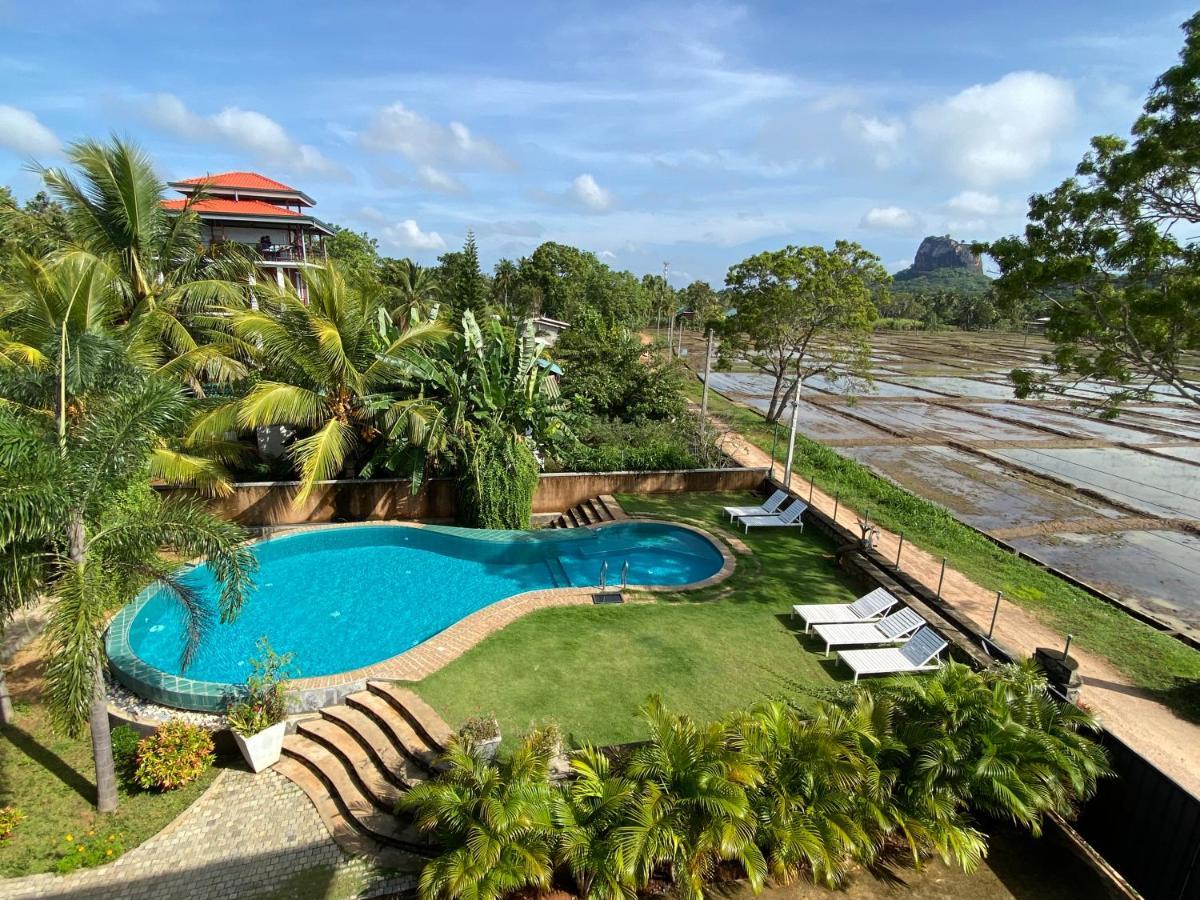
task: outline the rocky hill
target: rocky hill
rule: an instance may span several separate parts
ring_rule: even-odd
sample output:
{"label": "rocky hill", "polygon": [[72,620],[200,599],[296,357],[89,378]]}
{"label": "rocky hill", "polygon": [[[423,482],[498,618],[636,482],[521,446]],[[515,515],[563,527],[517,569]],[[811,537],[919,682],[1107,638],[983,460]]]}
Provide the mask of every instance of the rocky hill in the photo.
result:
{"label": "rocky hill", "polygon": [[905,280],[943,269],[961,269],[973,274],[983,275],[982,263],[980,258],[972,252],[969,245],[946,236],[926,236],[918,247],[912,266],[893,276],[898,280]]}

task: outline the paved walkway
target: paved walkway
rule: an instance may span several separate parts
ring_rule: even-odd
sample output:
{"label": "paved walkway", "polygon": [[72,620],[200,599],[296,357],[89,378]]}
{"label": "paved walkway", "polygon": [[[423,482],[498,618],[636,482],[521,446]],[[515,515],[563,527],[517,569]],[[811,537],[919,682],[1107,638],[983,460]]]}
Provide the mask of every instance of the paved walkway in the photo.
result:
{"label": "paved walkway", "polygon": [[0,881],[0,900],[41,900],[45,898],[69,898],[73,900],[208,900],[212,898],[379,897],[414,887],[413,875],[381,875],[363,860],[347,858],[333,841],[308,798],[288,780],[270,771],[258,775],[227,769],[197,801],[161,832],[108,865],[61,876],[49,873]]}
{"label": "paved walkway", "polygon": [[[1073,644],[1070,654],[1078,660],[1084,685],[1081,696],[1106,728],[1191,792],[1200,798],[1200,726],[1186,721],[1145,693],[1107,660]],[[1066,638],[1022,607],[1003,599],[999,610],[994,635],[998,643],[1017,654],[1029,657],[1037,646],[1062,647]],[[978,585],[954,569],[946,568],[941,597],[966,615],[983,631],[987,630],[995,604],[995,592]],[[942,560],[906,542],[902,552],[902,570],[936,592]],[[771,457],[735,432],[726,430],[720,441],[721,449],[744,466],[768,466]],[[895,559],[899,545],[898,535],[882,530],[877,547],[884,558]],[[856,534],[858,512],[841,503],[837,508],[837,522]],[[817,488],[812,491],[812,505],[830,516],[835,508],[834,498]],[[793,473],[790,489],[801,498],[809,498],[810,482]]]}

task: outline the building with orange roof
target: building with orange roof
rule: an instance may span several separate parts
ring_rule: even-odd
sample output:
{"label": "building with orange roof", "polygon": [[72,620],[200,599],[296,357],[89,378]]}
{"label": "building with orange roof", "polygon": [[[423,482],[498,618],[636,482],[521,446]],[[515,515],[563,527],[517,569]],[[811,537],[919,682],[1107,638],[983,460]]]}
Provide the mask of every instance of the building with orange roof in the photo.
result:
{"label": "building with orange roof", "polygon": [[308,211],[316,202],[304,192],[255,172],[227,172],[170,182],[169,187],[185,196],[163,201],[167,210],[182,210],[188,203],[201,220],[203,239],[208,246],[231,242],[252,248],[259,258],[262,271],[274,278],[281,287],[289,283],[304,297],[306,292],[300,273],[305,266],[323,263],[326,258],[324,240],[334,232]]}

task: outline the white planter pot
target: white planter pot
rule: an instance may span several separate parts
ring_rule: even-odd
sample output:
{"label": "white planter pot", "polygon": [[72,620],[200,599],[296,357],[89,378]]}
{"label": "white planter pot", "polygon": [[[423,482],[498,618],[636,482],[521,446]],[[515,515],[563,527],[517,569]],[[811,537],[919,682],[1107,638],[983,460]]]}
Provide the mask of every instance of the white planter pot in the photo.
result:
{"label": "white planter pot", "polygon": [[286,722],[279,722],[252,736],[245,737],[233,731],[233,736],[244,758],[253,772],[258,773],[271,766],[280,759],[285,732]]}
{"label": "white planter pot", "polygon": [[487,763],[494,762],[501,742],[501,738],[499,735],[494,738],[484,741],[479,742],[476,748],[476,757]]}

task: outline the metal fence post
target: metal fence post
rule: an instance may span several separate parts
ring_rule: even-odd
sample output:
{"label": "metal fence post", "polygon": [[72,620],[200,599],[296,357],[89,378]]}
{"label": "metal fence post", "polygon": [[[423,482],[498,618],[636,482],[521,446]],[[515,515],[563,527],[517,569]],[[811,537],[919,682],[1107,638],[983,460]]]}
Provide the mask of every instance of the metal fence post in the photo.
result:
{"label": "metal fence post", "polygon": [[815,485],[815,470],[810,477],[810,489],[808,499],[808,503],[811,507],[813,497],[813,493]]}
{"label": "metal fence post", "polygon": [[997,591],[995,604],[987,636],[990,641],[992,637],[997,618],[1002,595],[1002,591]]}
{"label": "metal fence post", "polygon": [[840,501],[840,489],[835,496],[835,505],[833,515],[833,520],[835,525],[836,525],[838,509]]}
{"label": "metal fence post", "polygon": [[895,563],[895,567],[898,569],[900,565],[901,554],[904,543],[904,533],[902,530],[899,534],[899,540]]}
{"label": "metal fence post", "polygon": [[941,596],[943,584],[946,565],[946,559],[944,556],[942,560],[936,599],[941,599]]}

